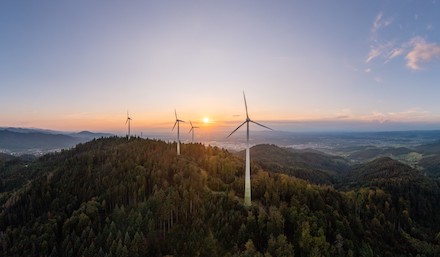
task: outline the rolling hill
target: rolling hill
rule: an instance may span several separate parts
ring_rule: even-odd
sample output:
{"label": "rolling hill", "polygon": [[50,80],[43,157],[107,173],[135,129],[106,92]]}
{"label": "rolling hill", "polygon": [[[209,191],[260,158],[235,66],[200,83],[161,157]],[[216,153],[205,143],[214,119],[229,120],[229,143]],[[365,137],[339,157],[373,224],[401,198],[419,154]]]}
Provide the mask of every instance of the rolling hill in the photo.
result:
{"label": "rolling hill", "polygon": [[425,157],[418,162],[419,166],[423,168],[423,172],[428,176],[435,178],[440,179],[440,154],[432,154],[434,155],[429,155]]}
{"label": "rolling hill", "polygon": [[[334,183],[335,177],[340,173],[348,172],[351,168],[349,161],[341,157],[326,154],[312,150],[297,150],[289,148],[282,148],[275,145],[257,145],[252,147],[251,150],[252,161],[258,163],[261,167],[274,172],[279,172],[283,173],[316,183],[327,184]],[[242,151],[238,153],[243,159],[245,155],[245,151]]]}
{"label": "rolling hill", "polygon": [[343,177],[344,184],[347,184],[359,186],[364,186],[388,184],[395,183],[399,184],[418,183],[429,183],[436,184],[432,180],[425,177],[420,171],[398,161],[388,157],[381,157],[365,163],[356,165],[354,166],[352,171],[344,174]]}
{"label": "rolling hill", "polygon": [[0,163],[3,162],[9,161],[15,159],[13,158],[17,158],[13,156],[5,153],[1,153],[0,151]]}
{"label": "rolling hill", "polygon": [[424,144],[416,147],[416,150],[424,154],[439,154],[440,152],[440,141],[437,141],[437,142],[429,144]]}
{"label": "rolling hill", "polygon": [[361,149],[360,149],[353,152],[348,155],[347,158],[350,159],[358,161],[368,161],[376,158],[383,157],[390,157],[408,154],[414,151],[410,149],[405,147],[382,147],[370,146],[366,146]]}
{"label": "rolling hill", "polygon": [[[415,176],[413,170],[385,158],[356,168],[355,174],[363,174],[366,181],[388,176],[382,167],[398,167],[389,176],[393,186],[389,187],[387,183],[374,186],[361,184],[356,188],[341,191],[327,185],[318,185],[254,164],[252,168],[252,185],[253,207],[243,207],[244,160],[225,150],[199,144],[182,144],[182,156],[175,155],[176,144],[154,140],[115,138],[99,139],[80,144],[69,150],[46,155],[31,163],[23,170],[35,174],[26,184],[0,192],[0,253],[5,256],[252,256],[438,256],[440,252],[438,242],[440,227],[438,185],[434,183],[431,188],[399,184],[394,175]],[[1,175],[23,167],[22,163],[12,164],[0,170]],[[289,150],[273,148],[283,154],[292,154]]]}
{"label": "rolling hill", "polygon": [[0,130],[0,151],[4,151],[16,154],[35,154],[40,155],[44,153],[56,150],[71,148],[72,147],[79,143],[88,141],[92,139],[106,136],[110,136],[110,134],[98,133],[94,133],[85,131],[78,133],[62,134],[61,132],[45,131],[47,130],[29,129],[10,128],[6,129]]}

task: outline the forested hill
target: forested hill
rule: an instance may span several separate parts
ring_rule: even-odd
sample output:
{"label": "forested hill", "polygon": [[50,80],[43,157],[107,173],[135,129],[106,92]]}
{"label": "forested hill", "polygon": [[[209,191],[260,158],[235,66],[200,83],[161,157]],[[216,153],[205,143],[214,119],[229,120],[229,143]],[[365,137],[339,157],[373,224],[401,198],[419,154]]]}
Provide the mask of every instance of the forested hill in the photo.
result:
{"label": "forested hill", "polygon": [[[349,161],[341,157],[329,155],[321,152],[310,150],[297,150],[289,148],[284,148],[274,145],[262,144],[254,146],[250,149],[252,157],[251,160],[257,163],[265,169],[275,172],[283,173],[316,183],[321,184],[333,184],[337,175],[348,172],[351,168]],[[245,158],[245,150],[238,153],[241,157]]]}
{"label": "forested hill", "polygon": [[398,161],[388,157],[381,157],[369,162],[357,165],[354,167],[352,172],[344,174],[346,184],[354,184],[358,186],[377,185],[382,185],[395,184],[402,185],[404,184],[425,185],[429,184],[432,189],[436,188],[436,184],[435,180],[430,179],[424,176],[420,171]]}
{"label": "forested hill", "polygon": [[[175,153],[176,145],[152,140],[117,138],[106,138],[92,141],[60,153],[46,155],[25,167],[36,177],[29,182],[8,190],[3,189],[0,196],[0,254],[4,256],[258,256],[440,256],[440,232],[438,183],[426,191],[393,182],[394,187],[362,187],[340,192],[329,186],[318,186],[287,175],[264,170],[257,164],[252,164],[252,187],[253,207],[246,209],[242,204],[244,184],[244,160],[223,150],[198,144],[183,144],[179,158]],[[13,165],[2,165],[0,174],[9,174],[10,169],[22,169]]]}

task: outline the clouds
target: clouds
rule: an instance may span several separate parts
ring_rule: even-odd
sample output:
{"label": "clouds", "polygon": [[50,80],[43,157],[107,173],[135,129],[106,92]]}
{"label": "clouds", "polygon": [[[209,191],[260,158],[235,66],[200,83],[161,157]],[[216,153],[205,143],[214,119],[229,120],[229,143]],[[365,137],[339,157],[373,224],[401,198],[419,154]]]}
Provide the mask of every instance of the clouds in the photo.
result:
{"label": "clouds", "polygon": [[[389,42],[382,44],[372,46],[369,52],[365,61],[367,64],[378,58],[382,59],[384,64],[398,57],[404,57],[405,62],[407,67],[413,70],[421,70],[421,63],[426,63],[435,59],[440,58],[440,44],[426,42],[426,40],[420,37],[414,37],[409,40],[398,45],[393,42]],[[365,71],[371,72],[371,68],[367,68]]]}
{"label": "clouds", "polygon": [[396,57],[400,56],[404,53],[404,49],[402,48],[395,48],[391,50],[386,61],[384,62],[386,63],[392,59],[396,58]]}
{"label": "clouds", "polygon": [[356,113],[349,109],[344,109],[340,111],[335,113],[337,115],[332,119],[337,120],[347,120],[361,122],[375,122],[379,123],[394,122],[427,122],[432,121],[432,116],[430,112],[417,107],[414,107],[409,109],[401,111],[393,112],[372,111],[364,114]]}
{"label": "clouds", "polygon": [[[372,69],[371,68],[373,61],[382,60],[382,64],[386,64],[394,59],[403,61],[408,68],[415,71],[422,69],[422,63],[426,64],[440,57],[440,43],[429,42],[424,38],[416,35],[419,33],[412,33],[408,36],[403,33],[398,34],[389,40],[383,39],[379,37],[379,32],[390,26],[394,22],[394,18],[386,18],[383,12],[380,12],[375,18],[372,24],[371,28],[370,49],[365,59],[365,63],[369,66],[365,69],[366,73],[371,73]],[[393,33],[382,33],[387,36]],[[427,30],[431,29],[428,24]],[[403,25],[399,24],[400,28]]]}
{"label": "clouds", "polygon": [[379,57],[383,58],[389,56],[392,51],[391,49],[394,47],[394,43],[392,42],[386,42],[388,43],[380,44],[373,44],[370,46],[370,50],[367,57],[365,61],[367,63],[369,63],[375,59]]}
{"label": "clouds", "polygon": [[373,23],[373,25],[371,31],[372,33],[376,33],[379,29],[389,26],[393,21],[393,19],[391,18],[384,19],[383,14],[383,12],[380,12],[376,17]]}
{"label": "clouds", "polygon": [[427,62],[433,59],[440,57],[440,44],[428,43],[422,38],[416,37],[411,40],[411,44],[412,48],[410,50],[406,55],[405,59],[407,60],[407,66],[413,70],[420,70],[420,62]]}
{"label": "clouds", "polygon": [[419,121],[417,122],[429,121],[431,117],[429,112],[424,110],[420,108],[415,107],[407,110],[396,112],[374,112],[361,118],[364,120],[377,121],[381,123],[387,122],[389,121],[402,122]]}
{"label": "clouds", "polygon": [[[382,54],[382,51],[380,46],[378,47],[372,47],[372,48],[369,53],[365,62],[368,63],[374,59]],[[369,69],[370,71],[372,70],[370,69]]]}

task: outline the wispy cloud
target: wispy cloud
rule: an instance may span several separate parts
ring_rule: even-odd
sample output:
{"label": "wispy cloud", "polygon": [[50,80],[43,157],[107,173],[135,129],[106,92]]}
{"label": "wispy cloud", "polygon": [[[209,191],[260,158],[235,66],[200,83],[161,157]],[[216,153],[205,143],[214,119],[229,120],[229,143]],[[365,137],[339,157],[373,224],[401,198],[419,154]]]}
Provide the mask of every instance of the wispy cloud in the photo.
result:
{"label": "wispy cloud", "polygon": [[384,62],[386,63],[390,61],[390,60],[402,55],[404,53],[404,49],[402,48],[396,48],[392,49],[388,56],[387,60]]}
{"label": "wispy cloud", "polygon": [[[379,12],[376,16],[371,27],[370,50],[365,58],[365,63],[370,66],[373,61],[378,60],[382,60],[384,65],[394,59],[400,58],[404,58],[407,67],[413,70],[421,70],[421,63],[426,63],[438,58],[440,58],[440,44],[438,43],[427,42],[424,38],[418,36],[405,39],[395,39],[387,41],[380,40],[379,36],[379,31],[384,28],[390,26],[393,22],[393,18],[386,17],[383,12]],[[371,73],[371,67],[367,67],[364,71],[367,73]],[[428,24],[426,28],[428,30],[432,30],[432,24]],[[415,13],[414,19],[418,19],[419,15]]]}
{"label": "wispy cloud", "polygon": [[379,112],[373,112],[370,116],[369,114],[368,120],[375,122],[384,123],[390,121],[389,116],[388,118],[386,114]]}
{"label": "wispy cloud", "polygon": [[431,117],[429,112],[417,107],[415,107],[410,109],[402,111],[396,112],[381,112],[373,111],[372,113],[365,115],[359,117],[359,121],[360,120],[383,123],[391,121],[398,122],[408,122],[417,121],[419,122],[424,121],[428,121]]}
{"label": "wispy cloud", "polygon": [[[401,56],[405,56],[406,64],[411,70],[420,70],[421,68],[420,64],[428,62],[440,57],[440,44],[426,42],[426,40],[420,37],[414,37],[409,40],[400,44],[397,44],[393,41],[381,44],[377,44],[370,46],[370,51],[366,58],[365,63],[369,64],[371,62],[376,59],[382,59],[384,64],[385,64],[394,59]],[[370,73],[372,69],[369,67],[365,69],[365,72]]]}
{"label": "wispy cloud", "polygon": [[349,109],[343,109],[336,112],[334,117],[330,118],[322,118],[317,120],[338,120],[355,121],[384,123],[389,122],[422,122],[429,121],[433,118],[431,113],[418,107],[414,107],[409,109],[401,111],[393,112],[388,112],[372,111],[364,114],[356,113]]}
{"label": "wispy cloud", "polygon": [[381,55],[381,53],[382,53],[380,48],[376,47],[377,48],[372,48],[369,53],[366,60],[366,63],[368,63],[374,59],[375,58]]}
{"label": "wispy cloud", "polygon": [[407,66],[414,70],[420,70],[420,62],[427,62],[433,59],[440,57],[440,44],[428,43],[422,38],[417,37],[410,40],[410,44],[412,47],[405,57],[407,61]]}
{"label": "wispy cloud", "polygon": [[372,33],[376,33],[379,29],[389,26],[393,21],[393,19],[391,18],[384,18],[383,12],[380,12],[376,17],[373,23],[371,31]]}
{"label": "wispy cloud", "polygon": [[394,46],[394,42],[386,42],[388,43],[380,44],[374,44],[370,46],[370,51],[365,61],[367,63],[371,62],[374,59],[380,57],[386,56]]}
{"label": "wispy cloud", "polygon": [[[371,28],[370,49],[364,63],[368,64],[377,58],[382,58],[385,56],[390,56],[390,49],[396,48],[395,47],[393,42],[386,42],[384,43],[378,40],[378,31],[383,28],[388,26],[392,23],[393,19],[389,18],[384,18],[383,12],[379,12],[375,18]],[[372,70],[369,68],[365,70],[368,74]]]}

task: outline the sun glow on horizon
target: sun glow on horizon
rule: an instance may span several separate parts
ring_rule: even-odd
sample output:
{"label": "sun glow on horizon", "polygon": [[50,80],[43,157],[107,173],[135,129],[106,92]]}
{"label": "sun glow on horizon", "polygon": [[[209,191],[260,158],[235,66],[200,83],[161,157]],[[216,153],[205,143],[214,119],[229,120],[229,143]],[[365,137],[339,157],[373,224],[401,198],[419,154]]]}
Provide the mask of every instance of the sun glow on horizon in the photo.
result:
{"label": "sun glow on horizon", "polygon": [[210,120],[209,117],[204,117],[203,120],[204,123],[207,124],[211,121]]}

